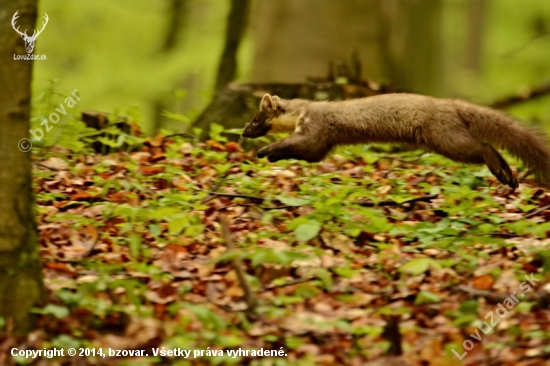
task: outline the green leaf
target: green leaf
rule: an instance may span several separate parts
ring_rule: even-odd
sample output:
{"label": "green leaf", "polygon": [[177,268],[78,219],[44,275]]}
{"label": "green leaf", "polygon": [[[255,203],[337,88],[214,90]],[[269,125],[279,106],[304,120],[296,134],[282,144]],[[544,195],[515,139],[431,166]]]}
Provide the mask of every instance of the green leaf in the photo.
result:
{"label": "green leaf", "polygon": [[252,266],[255,267],[262,263],[266,261],[268,253],[264,250],[256,250],[250,255],[251,263]]}
{"label": "green leaf", "polygon": [[148,218],[152,220],[165,220],[175,215],[182,210],[178,207],[161,207],[163,208],[158,208],[152,211],[148,211],[147,215],[147,219]]}
{"label": "green leaf", "polygon": [[213,122],[210,126],[210,137],[214,140],[220,142],[227,142],[227,138],[220,134],[225,131],[224,130],[224,126],[214,123]]}
{"label": "green leaf", "polygon": [[223,175],[234,165],[231,164],[212,164],[213,167],[217,170],[218,174]]}
{"label": "green leaf", "polygon": [[505,226],[510,230],[516,234],[521,236],[527,233],[529,228],[530,228],[535,225],[535,224],[530,221],[526,220],[519,220],[512,223],[506,224]]}
{"label": "green leaf", "polygon": [[69,315],[69,311],[67,307],[53,304],[47,304],[41,311],[42,314],[49,314],[54,316],[59,319],[62,318],[66,317]]}
{"label": "green leaf", "polygon": [[437,295],[428,291],[421,291],[417,296],[415,300],[415,305],[420,305],[430,303],[439,303],[442,299]]}
{"label": "green leaf", "polygon": [[296,295],[305,299],[309,298],[313,298],[319,294],[319,289],[309,286],[303,285],[299,285],[301,286],[298,286],[295,293]]}
{"label": "green leaf", "polygon": [[477,300],[468,300],[463,302],[462,302],[459,308],[459,309],[462,313],[471,314],[476,314],[477,316],[479,303]]}
{"label": "green leaf", "polygon": [[[214,258],[212,262],[215,263],[230,263],[233,259],[238,258],[241,256],[241,252],[234,250],[229,250],[225,252],[224,252],[215,258]],[[264,259],[265,258],[261,258],[260,261]]]}
{"label": "green leaf", "polygon": [[300,206],[308,204],[312,201],[305,199],[292,197],[288,197],[281,195],[275,197],[285,205],[290,206]]}
{"label": "green leaf", "polygon": [[290,336],[285,338],[285,346],[289,348],[290,349],[295,349],[304,344],[305,343],[306,343],[304,339],[300,337],[294,336]]}
{"label": "green leaf", "polygon": [[182,122],[186,125],[190,125],[191,120],[188,117],[181,114],[169,112],[170,111],[163,111],[162,115],[168,118],[173,120]]}
{"label": "green leaf", "polygon": [[330,291],[332,287],[333,283],[332,276],[330,272],[323,268],[319,268],[316,273],[316,277],[323,283],[323,285],[327,291]]}
{"label": "green leaf", "polygon": [[151,224],[149,227],[151,235],[156,238],[160,236],[162,232],[160,225],[156,224]]}
{"label": "green leaf", "polygon": [[430,258],[417,258],[408,262],[399,268],[399,271],[403,273],[408,273],[415,276],[425,272],[432,266],[437,269],[441,269],[440,264]]}
{"label": "green leaf", "polygon": [[350,278],[360,273],[360,270],[355,269],[348,267],[334,267],[333,269],[334,271],[338,276],[346,278]]}
{"label": "green leaf", "polygon": [[54,339],[51,343],[52,347],[63,348],[78,348],[81,343],[79,342],[82,342],[78,339],[65,334],[61,334],[61,335]]}
{"label": "green leaf", "polygon": [[137,233],[132,233],[129,238],[129,246],[130,254],[133,258],[137,258],[140,252],[142,240],[141,241],[141,237],[142,236]]}
{"label": "green leaf", "polygon": [[181,215],[178,217],[176,217],[171,220],[168,226],[169,233],[172,235],[176,235],[180,233],[183,229],[186,225],[187,226],[189,221],[187,216],[183,216]]}
{"label": "green leaf", "polygon": [[294,231],[296,239],[300,241],[307,241],[312,239],[316,237],[319,233],[321,229],[321,224],[315,220],[311,220],[307,222],[298,226]]}
{"label": "green leaf", "polygon": [[299,226],[310,221],[306,216],[301,216],[294,218],[294,219],[287,223],[287,229],[290,230],[294,230]]}
{"label": "green leaf", "polygon": [[519,204],[518,207],[524,212],[528,212],[534,209],[539,207],[538,205],[526,204],[527,205],[521,204]]}
{"label": "green leaf", "polygon": [[460,314],[453,322],[454,325],[461,328],[467,327],[477,320],[478,318],[477,314]]}
{"label": "green leaf", "polygon": [[524,313],[528,313],[532,311],[531,309],[536,303],[537,302],[533,302],[523,301],[516,305],[515,309],[517,312]]}

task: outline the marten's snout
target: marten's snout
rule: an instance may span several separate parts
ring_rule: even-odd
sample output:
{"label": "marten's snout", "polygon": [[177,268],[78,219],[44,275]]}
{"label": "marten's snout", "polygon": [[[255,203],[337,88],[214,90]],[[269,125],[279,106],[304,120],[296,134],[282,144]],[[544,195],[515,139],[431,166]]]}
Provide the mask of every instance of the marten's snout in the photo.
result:
{"label": "marten's snout", "polygon": [[249,128],[245,127],[244,132],[243,130],[242,136],[246,138],[253,138],[260,137],[260,136],[254,133]]}
{"label": "marten's snout", "polygon": [[270,128],[268,124],[264,123],[260,123],[257,121],[252,121],[246,125],[242,134],[243,137],[248,138],[256,138],[264,136],[268,133]]}

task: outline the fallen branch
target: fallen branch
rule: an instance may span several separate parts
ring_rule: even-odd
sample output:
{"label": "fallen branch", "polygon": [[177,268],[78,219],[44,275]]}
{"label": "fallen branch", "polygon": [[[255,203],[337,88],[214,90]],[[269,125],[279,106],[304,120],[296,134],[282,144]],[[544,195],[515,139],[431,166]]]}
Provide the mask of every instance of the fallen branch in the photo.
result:
{"label": "fallen branch", "polygon": [[258,207],[262,209],[263,210],[275,210],[282,209],[297,208],[301,206],[291,205],[284,205],[282,206],[274,206],[270,207],[260,206]]}
{"label": "fallen branch", "polygon": [[169,135],[163,137],[163,140],[165,140],[169,138],[176,137],[182,137],[194,139],[199,141],[203,141],[201,139],[193,135],[185,133],[178,133]]}
{"label": "fallen branch", "polygon": [[[257,300],[251,287],[246,277],[246,274],[241,258],[237,256],[232,261],[232,266],[236,273],[238,281],[244,292],[245,296],[245,301],[247,305],[247,312],[253,312],[257,305]],[[229,226],[227,219],[224,215],[220,215],[219,221],[222,229],[223,238],[228,250],[233,251],[235,250],[234,242],[230,231]]]}
{"label": "fallen branch", "polygon": [[[475,289],[465,285],[460,285],[455,288],[455,290],[463,292],[469,295],[474,298],[484,298],[489,302],[494,304],[501,303],[511,296],[510,295],[492,292],[487,290],[481,290]],[[547,304],[550,300],[550,294],[544,290],[540,290],[540,292],[528,294],[520,299],[523,301],[532,301],[537,302],[540,306]]]}
{"label": "fallen branch", "polygon": [[547,32],[542,32],[533,36],[528,40],[519,46],[509,51],[501,57],[503,58],[501,59],[505,59],[515,55],[516,54],[524,50],[524,49],[535,41],[546,36],[550,35],[550,31],[545,31]]}
{"label": "fallen branch", "polygon": [[307,278],[304,278],[292,280],[284,283],[278,284],[272,284],[265,286],[261,287],[263,291],[267,290],[271,290],[277,288],[281,288],[307,282],[317,279],[317,277],[311,277]]}
{"label": "fallen branch", "polygon": [[523,102],[532,100],[541,97],[545,95],[550,94],[550,82],[549,84],[545,84],[535,88],[528,92],[518,95],[507,97],[496,101],[492,103],[491,107],[499,109],[509,107]]}
{"label": "fallen branch", "polygon": [[206,203],[210,201],[216,197],[217,196],[212,193],[215,193],[216,190],[220,188],[221,185],[225,179],[225,177],[215,184],[213,188],[209,191],[208,195],[200,202],[202,203]]}
{"label": "fallen branch", "polygon": [[432,194],[414,198],[400,203],[398,203],[392,200],[387,200],[381,201],[376,204],[374,204],[371,200],[367,200],[360,202],[359,201],[359,205],[369,207],[395,206],[402,205],[408,203],[420,202],[420,201],[424,202],[428,202],[438,197],[438,194]]}
{"label": "fallen branch", "polygon": [[545,206],[544,206],[534,210],[526,214],[525,214],[524,218],[530,218],[537,215],[542,212],[548,209],[550,209],[550,204]]}
{"label": "fallen branch", "polygon": [[469,295],[474,298],[484,298],[489,302],[494,304],[502,302],[510,296],[505,294],[496,293],[486,290],[480,290],[464,285],[460,285],[455,288],[458,291],[463,292]]}
{"label": "fallen branch", "polygon": [[223,197],[232,198],[243,198],[247,199],[263,201],[264,199],[263,197],[247,195],[243,194],[222,193],[217,192],[211,192],[210,195]]}
{"label": "fallen branch", "polygon": [[33,162],[33,164],[34,164],[47,169],[53,171],[60,171],[60,169],[54,168],[42,163],[38,162]]}
{"label": "fallen branch", "polygon": [[523,172],[519,174],[518,173],[517,179],[521,181],[522,180],[523,180],[528,176],[533,173],[531,169],[528,169]]}

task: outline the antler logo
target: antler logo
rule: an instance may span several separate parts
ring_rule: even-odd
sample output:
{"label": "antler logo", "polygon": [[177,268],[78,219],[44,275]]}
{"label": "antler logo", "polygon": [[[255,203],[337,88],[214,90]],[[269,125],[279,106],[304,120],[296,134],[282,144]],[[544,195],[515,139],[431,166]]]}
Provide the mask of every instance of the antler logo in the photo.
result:
{"label": "antler logo", "polygon": [[34,30],[32,36],[28,36],[26,32],[27,30],[23,32],[19,31],[19,25],[16,29],[16,20],[19,16],[18,15],[18,10],[13,16],[11,23],[14,30],[19,34],[20,34],[25,43],[25,47],[28,54],[32,53],[34,48],[35,42],[37,38],[47,25],[49,19],[47,14],[45,13],[44,17],[45,21],[44,20],[42,28],[38,31]]}

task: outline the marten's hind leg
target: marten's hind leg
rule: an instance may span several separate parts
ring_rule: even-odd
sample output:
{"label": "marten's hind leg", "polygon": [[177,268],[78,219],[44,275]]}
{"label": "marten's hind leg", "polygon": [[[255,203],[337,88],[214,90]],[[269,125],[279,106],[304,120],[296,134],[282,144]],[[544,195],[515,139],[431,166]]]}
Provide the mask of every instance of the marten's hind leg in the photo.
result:
{"label": "marten's hind leg", "polygon": [[484,153],[484,158],[485,162],[492,173],[496,176],[499,181],[508,185],[512,188],[517,188],[519,184],[515,176],[514,177],[509,166],[500,153],[491,145],[487,144],[486,146],[486,150]]}
{"label": "marten's hind leg", "polygon": [[490,170],[500,182],[506,184],[512,188],[518,188],[518,181],[514,176],[508,164],[497,150],[493,148],[490,144],[480,142],[469,136],[454,136],[452,144],[439,144],[436,146],[432,146],[432,150],[455,161],[474,164],[486,164]]}

